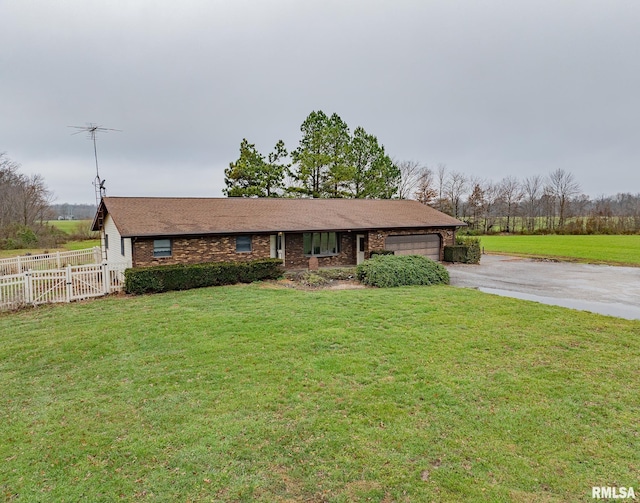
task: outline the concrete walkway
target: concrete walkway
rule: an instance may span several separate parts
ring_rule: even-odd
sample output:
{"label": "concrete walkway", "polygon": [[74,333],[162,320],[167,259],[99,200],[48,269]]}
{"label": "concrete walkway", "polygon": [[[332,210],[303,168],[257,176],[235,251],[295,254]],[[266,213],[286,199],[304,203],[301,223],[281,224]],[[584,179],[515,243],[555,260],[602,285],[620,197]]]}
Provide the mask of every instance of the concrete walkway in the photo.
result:
{"label": "concrete walkway", "polygon": [[451,284],[455,286],[477,288],[484,292],[530,300],[629,319],[640,319],[640,268],[582,264],[546,261],[499,255],[482,255],[481,265],[445,264],[450,274]]}

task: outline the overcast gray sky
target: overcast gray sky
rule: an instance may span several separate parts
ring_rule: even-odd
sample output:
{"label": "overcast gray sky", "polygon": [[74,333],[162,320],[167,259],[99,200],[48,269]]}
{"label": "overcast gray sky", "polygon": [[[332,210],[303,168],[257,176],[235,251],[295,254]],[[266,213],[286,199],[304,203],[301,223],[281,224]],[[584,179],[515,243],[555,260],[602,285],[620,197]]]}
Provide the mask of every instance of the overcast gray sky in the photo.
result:
{"label": "overcast gray sky", "polygon": [[100,0],[0,0],[0,151],[21,164],[24,174],[41,173],[60,204],[93,202],[95,168],[92,142],[68,127],[93,123],[122,130],[98,136],[98,160],[109,196],[222,196],[224,167],[237,158],[240,141],[245,137],[266,154],[281,137],[290,151],[297,146],[302,121],[313,109],[340,115],[352,129],[360,125],[376,137],[397,160],[414,160],[497,181],[508,174],[521,178],[562,168],[573,173],[590,196],[640,191],[640,2],[636,0],[386,0],[224,0]]}

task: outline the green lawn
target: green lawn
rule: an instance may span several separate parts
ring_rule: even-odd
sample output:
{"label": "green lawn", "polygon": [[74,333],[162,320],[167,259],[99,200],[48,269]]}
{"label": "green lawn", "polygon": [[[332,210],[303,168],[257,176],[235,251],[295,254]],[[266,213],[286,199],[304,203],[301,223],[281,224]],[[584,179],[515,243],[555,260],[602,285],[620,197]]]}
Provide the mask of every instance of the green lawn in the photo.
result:
{"label": "green lawn", "polygon": [[447,287],[425,287],[308,292],[255,284],[135,297],[120,296],[83,303],[43,307],[0,316],[0,487],[6,501],[252,501],[275,502],[427,501],[528,502],[591,501],[591,486],[639,486],[640,323]]}
{"label": "green lawn", "polygon": [[536,256],[545,256],[563,259],[571,259],[588,262],[632,265],[636,266],[640,265],[640,235],[495,235],[491,236],[481,236],[481,246],[488,252],[497,252]]}

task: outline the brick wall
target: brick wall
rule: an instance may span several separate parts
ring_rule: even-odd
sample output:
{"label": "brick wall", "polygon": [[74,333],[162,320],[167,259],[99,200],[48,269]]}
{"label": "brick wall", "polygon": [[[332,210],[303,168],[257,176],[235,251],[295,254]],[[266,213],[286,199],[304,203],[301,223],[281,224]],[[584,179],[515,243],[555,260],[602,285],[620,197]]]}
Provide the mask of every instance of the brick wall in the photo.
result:
{"label": "brick wall", "polygon": [[[133,243],[133,267],[139,267],[185,263],[222,262],[227,261],[248,261],[270,257],[270,234],[253,234],[252,239],[252,252],[236,253],[235,236],[178,237],[172,239],[172,257],[153,258],[153,239],[138,238]],[[369,258],[371,250],[383,250],[387,235],[427,234],[432,233],[440,234],[441,238],[440,258],[442,259],[444,245],[454,245],[455,233],[454,229],[441,229],[425,228],[406,230],[383,230],[348,232],[340,233],[340,254],[329,257],[318,257],[319,267],[332,267],[356,265],[356,234],[365,234],[365,258]],[[307,269],[309,258],[303,255],[303,233],[287,233],[285,237],[285,267],[291,269]]]}
{"label": "brick wall", "polygon": [[133,244],[133,267],[142,267],[160,265],[203,263],[207,262],[248,261],[270,257],[270,235],[253,235],[252,236],[252,252],[236,253],[236,236],[219,236],[185,237],[172,238],[172,257],[153,257],[153,239],[137,238]]}

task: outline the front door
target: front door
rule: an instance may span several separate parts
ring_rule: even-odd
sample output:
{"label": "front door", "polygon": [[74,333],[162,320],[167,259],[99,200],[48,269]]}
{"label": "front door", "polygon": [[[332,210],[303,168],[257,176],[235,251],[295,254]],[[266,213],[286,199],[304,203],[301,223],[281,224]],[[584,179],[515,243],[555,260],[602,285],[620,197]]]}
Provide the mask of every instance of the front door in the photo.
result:
{"label": "front door", "polygon": [[271,258],[279,258],[283,260],[283,264],[284,266],[285,252],[285,242],[284,233],[278,233],[270,236],[270,244],[271,252],[270,254]]}
{"label": "front door", "polygon": [[283,264],[284,266],[285,256],[285,236],[282,232],[277,234],[276,247],[277,258],[279,258],[283,260]]}
{"label": "front door", "polygon": [[365,259],[365,236],[359,233],[356,237],[357,262],[357,264],[358,264],[362,263]]}

